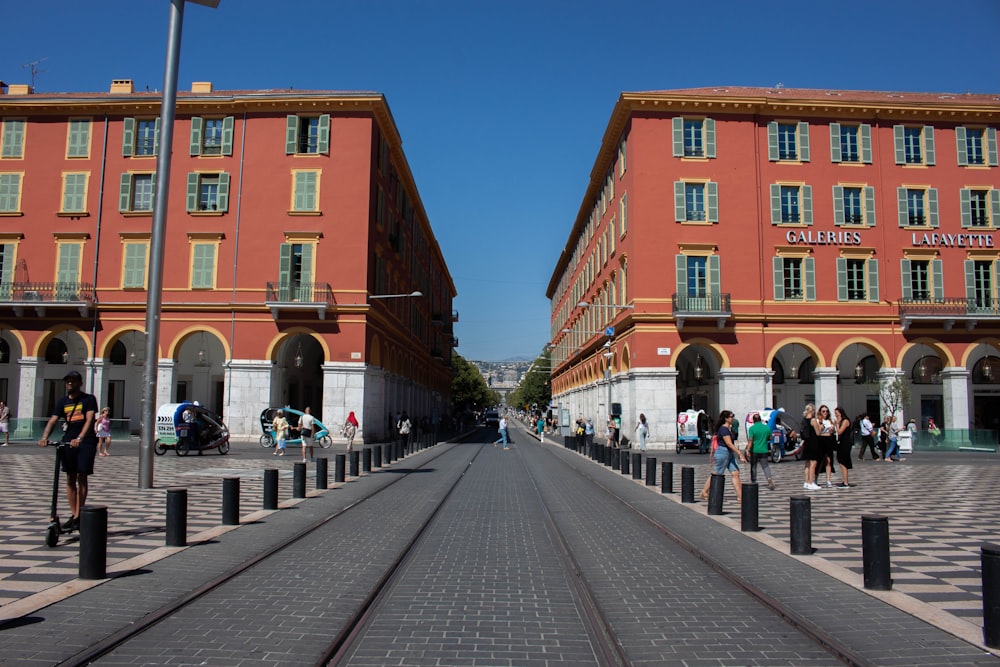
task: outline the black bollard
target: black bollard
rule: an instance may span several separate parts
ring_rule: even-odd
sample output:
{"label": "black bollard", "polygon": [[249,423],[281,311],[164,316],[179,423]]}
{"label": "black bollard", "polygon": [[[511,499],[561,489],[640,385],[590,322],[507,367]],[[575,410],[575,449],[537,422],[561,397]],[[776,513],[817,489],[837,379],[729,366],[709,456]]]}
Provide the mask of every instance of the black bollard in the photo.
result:
{"label": "black bollard", "polygon": [[708,503],[708,515],[723,515],[723,507],[725,487],[725,475],[716,473],[712,473],[710,480],[709,496]]}
{"label": "black bollard", "polygon": [[633,480],[642,480],[642,453],[634,453],[631,455],[632,477]]}
{"label": "black bollard", "polygon": [[811,536],[811,498],[804,496],[791,496],[790,501],[790,553],[796,555],[812,555]]}
{"label": "black bollard", "polygon": [[344,454],[335,454],[335,483],[345,483],[346,454]]}
{"label": "black bollard", "polygon": [[306,463],[300,462],[296,462],[293,466],[293,498],[300,499],[306,497]]}
{"label": "black bollard", "polygon": [[382,454],[382,445],[373,445],[373,467],[382,467],[383,463]]}
{"label": "black bollard", "polygon": [[890,569],[890,551],[888,517],[876,515],[862,515],[863,580],[865,589],[878,590],[891,590],[892,584]]}
{"label": "black bollard", "polygon": [[222,525],[239,525],[240,480],[240,477],[225,477],[223,481],[222,504]]}
{"label": "black bollard", "polygon": [[362,451],[362,471],[366,473],[370,473],[372,469],[372,451],[370,447],[365,447]]}
{"label": "black bollard", "polygon": [[590,454],[590,459],[596,461],[601,460],[603,463],[603,459],[599,457],[599,453],[602,449],[603,445],[596,443],[594,447]]}
{"label": "black bollard", "polygon": [[106,579],[107,531],[107,507],[98,505],[84,505],[80,515],[80,529],[78,571],[79,579]]}
{"label": "black bollard", "polygon": [[756,482],[741,484],[742,493],[741,500],[741,530],[744,532],[755,532],[760,530],[759,525],[759,488]]}
{"label": "black bollard", "polygon": [[1000,545],[988,543],[982,543],[981,548],[981,569],[984,624],[983,628],[984,644],[991,648],[1000,648]]}
{"label": "black bollard", "polygon": [[169,547],[182,547],[187,546],[186,536],[187,530],[187,488],[168,488],[166,499],[166,528],[165,545]]}
{"label": "black bollard", "polygon": [[693,467],[682,466],[681,470],[682,474],[682,503],[694,503],[695,499],[694,490],[695,490],[694,475],[695,472]]}
{"label": "black bollard", "polygon": [[646,486],[656,486],[656,459],[651,457],[646,459],[646,464],[645,482]]}
{"label": "black bollard", "polygon": [[673,476],[673,462],[661,462],[661,493],[674,493]]}
{"label": "black bollard", "polygon": [[348,474],[352,477],[359,477],[359,462],[360,456],[358,451],[354,450],[349,453],[349,470]]}
{"label": "black bollard", "polygon": [[262,508],[265,510],[274,510],[278,509],[278,469],[264,469],[263,492],[263,503]]}
{"label": "black bollard", "polygon": [[620,452],[621,470],[622,475],[630,475],[630,458],[628,450],[620,449],[621,450],[616,450],[616,454]]}
{"label": "black bollard", "polygon": [[328,459],[325,457],[317,457],[316,462],[316,471],[315,488],[325,490],[328,486]]}

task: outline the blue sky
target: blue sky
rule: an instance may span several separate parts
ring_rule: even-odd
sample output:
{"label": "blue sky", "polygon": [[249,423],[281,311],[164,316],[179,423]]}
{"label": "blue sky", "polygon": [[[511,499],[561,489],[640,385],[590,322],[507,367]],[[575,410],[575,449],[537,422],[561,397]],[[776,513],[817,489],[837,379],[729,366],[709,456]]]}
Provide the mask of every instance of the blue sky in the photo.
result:
{"label": "blue sky", "polygon": [[[459,353],[471,360],[535,357],[549,338],[549,305],[544,292],[578,211],[605,126],[620,92],[726,85],[946,92],[1000,92],[1000,0],[854,0],[794,2],[776,0],[689,2],[666,0],[281,0],[222,0],[218,10],[187,4],[178,87],[189,90],[191,81],[212,81],[217,90],[282,88],[380,91],[386,95],[430,221],[457,287]],[[41,60],[35,87],[44,92],[106,91],[112,78],[132,78],[138,89],[162,89],[169,0],[1,0],[0,79],[10,83],[30,83],[28,63]]]}

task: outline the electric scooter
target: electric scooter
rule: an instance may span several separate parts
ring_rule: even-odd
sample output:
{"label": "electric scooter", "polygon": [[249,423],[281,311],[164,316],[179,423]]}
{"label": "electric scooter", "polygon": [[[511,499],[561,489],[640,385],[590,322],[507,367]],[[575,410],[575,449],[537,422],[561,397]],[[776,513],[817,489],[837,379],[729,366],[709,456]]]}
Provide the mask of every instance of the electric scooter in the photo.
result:
{"label": "electric scooter", "polygon": [[45,544],[51,548],[57,546],[59,535],[63,532],[60,524],[57,507],[58,501],[60,473],[63,454],[64,444],[60,442],[50,442],[47,444],[56,446],[56,450],[50,520],[47,530]]}

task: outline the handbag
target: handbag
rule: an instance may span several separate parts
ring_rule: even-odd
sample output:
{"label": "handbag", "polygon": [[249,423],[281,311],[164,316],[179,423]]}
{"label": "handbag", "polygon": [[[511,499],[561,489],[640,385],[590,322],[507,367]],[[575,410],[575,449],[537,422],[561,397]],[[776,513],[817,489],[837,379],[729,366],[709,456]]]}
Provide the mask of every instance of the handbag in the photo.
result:
{"label": "handbag", "polygon": [[717,433],[716,435],[713,435],[711,442],[711,453],[715,453],[719,446],[718,437]]}

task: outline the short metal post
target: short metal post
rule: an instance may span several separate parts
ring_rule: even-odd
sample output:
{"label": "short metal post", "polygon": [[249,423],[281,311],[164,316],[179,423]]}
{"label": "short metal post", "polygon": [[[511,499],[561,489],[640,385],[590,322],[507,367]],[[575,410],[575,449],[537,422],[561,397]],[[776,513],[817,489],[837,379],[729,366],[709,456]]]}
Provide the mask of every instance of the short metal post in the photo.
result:
{"label": "short metal post", "polygon": [[812,555],[811,536],[811,498],[804,496],[791,496],[790,501],[790,553],[796,555]]}
{"label": "short metal post", "polygon": [[661,493],[674,493],[673,476],[673,462],[666,461],[661,463]]}
{"label": "short metal post", "polygon": [[382,445],[373,445],[373,467],[382,467],[383,463]]}
{"label": "short metal post", "polygon": [[383,446],[383,466],[387,466],[392,462],[391,455],[391,445],[387,444]]}
{"label": "short metal post", "polygon": [[682,503],[695,503],[694,486],[695,488],[694,477],[695,471],[693,467],[682,466],[681,470],[682,476]]}
{"label": "short metal post", "polygon": [[593,449],[590,453],[590,458],[595,461],[603,463],[603,456],[600,454],[603,450],[604,445],[596,443]]}
{"label": "short metal post", "polygon": [[630,475],[630,458],[628,450],[620,449],[616,451],[616,455],[620,453],[621,471],[621,475]]}
{"label": "short metal post", "polygon": [[865,589],[878,590],[892,590],[892,580],[890,574],[890,553],[888,517],[877,515],[862,515],[863,580]]}
{"label": "short metal post", "polygon": [[325,456],[316,458],[316,470],[315,489],[327,489],[328,485],[328,460]]}
{"label": "short metal post", "polygon": [[335,454],[335,475],[334,473],[335,483],[345,483],[346,454]]}
{"label": "short metal post", "polygon": [[645,480],[646,486],[656,486],[656,459],[651,457],[646,459],[645,468]]}
{"label": "short metal post", "polygon": [[78,575],[80,579],[106,579],[107,531],[107,507],[99,505],[84,505],[80,513],[80,535],[79,546]]}
{"label": "short metal post", "polygon": [[263,490],[263,503],[262,508],[265,510],[274,510],[278,509],[278,469],[264,469]]}
{"label": "short metal post", "polygon": [[741,483],[741,530],[744,532],[755,532],[760,530],[759,525],[759,487],[757,483]]}
{"label": "short metal post", "polygon": [[354,450],[349,453],[349,472],[348,474],[352,477],[359,477],[359,462],[360,456],[358,451]]}
{"label": "short metal post", "polygon": [[306,498],[306,463],[300,462],[296,462],[293,466],[293,498],[297,499]]}
{"label": "short metal post", "polygon": [[239,525],[240,483],[240,477],[224,477],[223,481],[222,504],[223,504],[222,515],[222,525]]}
{"label": "short metal post", "polygon": [[981,548],[981,570],[984,626],[983,627],[984,644],[991,648],[1000,648],[1000,544],[982,543]]}
{"label": "short metal post", "polygon": [[362,471],[366,473],[370,473],[372,469],[372,451],[370,447],[365,447],[362,451]]}
{"label": "short metal post", "polygon": [[166,532],[165,545],[169,547],[182,547],[187,546],[186,536],[187,528],[187,488],[168,488],[166,499]]}
{"label": "short metal post", "polygon": [[641,453],[632,453],[631,457],[632,475],[632,480],[642,480],[642,457]]}
{"label": "short metal post", "polygon": [[723,515],[723,508],[725,484],[725,475],[716,473],[711,473],[708,506],[708,515]]}

